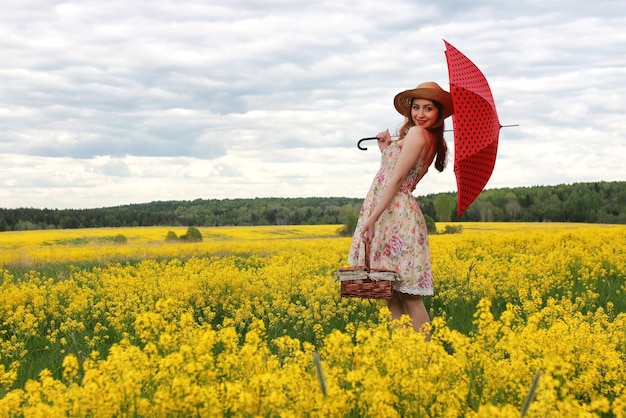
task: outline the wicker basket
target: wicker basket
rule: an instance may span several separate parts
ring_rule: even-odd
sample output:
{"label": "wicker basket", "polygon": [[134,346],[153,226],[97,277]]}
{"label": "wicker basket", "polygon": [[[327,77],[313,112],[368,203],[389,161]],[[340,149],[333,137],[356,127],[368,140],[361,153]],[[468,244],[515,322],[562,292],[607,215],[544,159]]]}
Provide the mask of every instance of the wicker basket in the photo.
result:
{"label": "wicker basket", "polygon": [[397,279],[398,275],[395,271],[380,269],[371,269],[369,259],[369,248],[365,244],[365,265],[339,269],[335,276],[340,282],[340,295],[343,297],[349,297],[375,299],[391,299],[393,295],[393,282]]}

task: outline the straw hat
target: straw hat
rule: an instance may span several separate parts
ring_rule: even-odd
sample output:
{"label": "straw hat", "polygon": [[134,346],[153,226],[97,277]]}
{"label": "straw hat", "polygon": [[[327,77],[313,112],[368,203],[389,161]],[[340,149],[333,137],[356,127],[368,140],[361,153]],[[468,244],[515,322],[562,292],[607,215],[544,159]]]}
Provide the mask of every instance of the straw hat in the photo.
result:
{"label": "straw hat", "polygon": [[435,101],[442,105],[443,109],[443,120],[453,114],[453,106],[450,93],[444,90],[435,82],[425,82],[418,85],[415,89],[407,90],[397,94],[394,99],[394,105],[397,111],[404,116],[408,116],[411,105],[411,101],[415,98],[424,99]]}

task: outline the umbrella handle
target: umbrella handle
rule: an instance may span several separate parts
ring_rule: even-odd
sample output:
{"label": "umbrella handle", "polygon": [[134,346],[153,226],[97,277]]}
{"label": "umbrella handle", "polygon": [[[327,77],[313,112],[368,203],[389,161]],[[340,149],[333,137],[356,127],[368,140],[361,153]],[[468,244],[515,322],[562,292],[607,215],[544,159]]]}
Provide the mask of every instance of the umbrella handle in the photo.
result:
{"label": "umbrella handle", "polygon": [[357,146],[360,150],[367,150],[367,147],[362,146],[361,143],[368,140],[376,140],[379,138],[375,137],[365,137],[367,138],[363,138],[358,141]]}
{"label": "umbrella handle", "polygon": [[[362,142],[370,140],[376,140],[379,138],[375,137],[367,137],[360,139],[357,144],[357,147],[361,150],[367,150],[367,147],[360,145],[363,143]],[[502,125],[499,127],[511,127],[518,126],[520,125]],[[444,132],[451,132],[454,130],[452,129],[447,129],[449,130],[444,130]]]}
{"label": "umbrella handle", "polygon": [[[360,139],[357,144],[357,147],[362,150],[367,150],[367,147],[362,146],[361,144],[363,141],[372,140],[378,140],[378,137],[366,137],[361,139]],[[393,138],[397,137],[397,135],[391,135],[392,139]]]}

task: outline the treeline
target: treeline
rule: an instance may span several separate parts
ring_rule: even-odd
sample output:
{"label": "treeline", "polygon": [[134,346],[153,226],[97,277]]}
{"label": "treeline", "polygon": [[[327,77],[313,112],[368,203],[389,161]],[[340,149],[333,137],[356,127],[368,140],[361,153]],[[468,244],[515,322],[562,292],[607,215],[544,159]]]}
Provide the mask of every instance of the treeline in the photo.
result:
{"label": "treeline", "polygon": [[325,224],[342,224],[348,215],[359,210],[363,199],[347,198],[313,198],[265,198],[243,199],[198,199],[191,201],[157,201],[148,203],[91,209],[36,209],[30,208],[8,209],[0,209],[0,231],[61,228],[65,229],[107,227],[165,226],[235,226]]}
{"label": "treeline", "polygon": [[505,188],[485,190],[463,214],[460,218],[457,218],[456,193],[438,194],[419,198],[424,213],[439,221],[509,222],[565,222],[626,224],[626,182],[590,182],[566,185]]}
{"label": "treeline", "polygon": [[[158,201],[149,203],[90,209],[36,209],[30,208],[0,209],[0,231],[37,229],[154,226],[241,226],[264,225],[339,224],[353,223],[361,207],[362,198],[313,197],[303,198],[201,199],[190,201]],[[626,224],[626,182],[593,182],[568,185],[491,189],[484,191],[460,218],[456,218],[456,193],[441,193],[417,197],[425,216],[437,221],[528,222],[573,222]]]}

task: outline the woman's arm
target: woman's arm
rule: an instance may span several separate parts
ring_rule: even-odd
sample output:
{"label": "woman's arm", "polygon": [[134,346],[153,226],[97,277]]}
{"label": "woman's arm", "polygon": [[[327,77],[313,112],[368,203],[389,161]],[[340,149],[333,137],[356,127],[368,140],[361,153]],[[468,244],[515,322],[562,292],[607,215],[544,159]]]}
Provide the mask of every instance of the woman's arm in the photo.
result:
{"label": "woman's arm", "polygon": [[428,140],[428,132],[423,128],[415,126],[410,129],[403,141],[402,149],[399,156],[391,178],[385,187],[378,203],[374,210],[370,215],[363,227],[362,238],[369,243],[375,234],[375,223],[392,201],[398,190],[411,169],[416,163],[424,148]]}
{"label": "woman's arm", "polygon": [[378,138],[378,145],[381,152],[382,153],[386,147],[390,144],[391,140],[391,137],[389,133],[388,129],[384,131],[379,133],[376,137]]}

